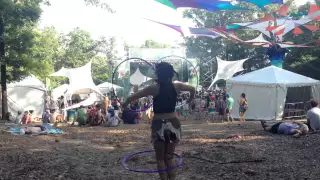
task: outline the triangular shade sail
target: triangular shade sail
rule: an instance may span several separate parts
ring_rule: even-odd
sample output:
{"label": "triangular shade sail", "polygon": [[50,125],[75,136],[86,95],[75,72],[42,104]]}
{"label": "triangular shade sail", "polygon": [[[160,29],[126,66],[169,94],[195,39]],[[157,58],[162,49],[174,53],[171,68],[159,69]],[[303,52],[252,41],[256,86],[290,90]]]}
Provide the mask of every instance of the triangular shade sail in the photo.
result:
{"label": "triangular shade sail", "polygon": [[247,43],[254,43],[252,44],[259,43],[270,44],[270,42],[264,39],[262,32],[257,38],[250,40],[244,41]]}
{"label": "triangular shade sail", "polygon": [[63,67],[61,69],[56,72],[53,73],[48,76],[59,77],[67,77],[67,69]]}
{"label": "triangular shade sail", "polygon": [[319,81],[305,76],[288,71],[274,66],[271,66],[255,71],[242,75],[240,75],[229,80],[226,82],[231,82],[235,84],[264,84],[271,85],[282,84],[287,86],[288,87],[298,87],[315,84],[319,84]]}
{"label": "triangular shade sail", "polygon": [[227,61],[221,60],[221,59],[217,57],[217,61],[218,67],[217,65],[218,69],[216,75],[214,79],[209,87],[209,90],[213,86],[215,82],[221,79],[226,80],[232,78],[233,75],[238,72],[243,70],[243,63],[248,59],[244,59],[235,61]]}
{"label": "triangular shade sail", "polygon": [[139,86],[143,83],[151,79],[152,78],[148,78],[148,77],[143,75],[140,71],[138,67],[134,74],[133,73],[130,77],[130,84]]}
{"label": "triangular shade sail", "polygon": [[75,94],[88,94],[94,92],[101,94],[98,87],[95,85],[92,79],[91,70],[91,66],[92,62],[90,60],[90,62],[83,66],[78,68],[74,68],[68,69],[63,67],[58,71],[50,75],[51,76],[57,76],[68,77],[69,81],[69,85],[66,94],[70,95]]}

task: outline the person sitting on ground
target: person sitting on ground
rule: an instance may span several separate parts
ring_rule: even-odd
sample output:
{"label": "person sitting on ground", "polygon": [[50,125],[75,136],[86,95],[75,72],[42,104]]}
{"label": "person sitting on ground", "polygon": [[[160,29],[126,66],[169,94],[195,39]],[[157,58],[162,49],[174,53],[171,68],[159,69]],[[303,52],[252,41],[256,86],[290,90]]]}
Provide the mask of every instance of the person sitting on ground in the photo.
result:
{"label": "person sitting on ground", "polygon": [[313,131],[319,131],[320,129],[320,108],[318,106],[318,102],[314,100],[310,100],[312,101],[310,103],[312,108],[311,109],[307,111],[307,124],[310,130]]}
{"label": "person sitting on ground", "polygon": [[29,115],[29,111],[25,111],[23,116],[22,119],[22,124],[28,124],[32,122],[28,120],[30,120]]}
{"label": "person sitting on ground", "polygon": [[272,133],[279,134],[292,135],[295,137],[299,137],[300,135],[304,135],[308,133],[309,129],[307,125],[303,123],[297,122],[279,122],[270,126],[269,127],[266,123],[266,121],[261,121],[261,124],[264,130]]}
{"label": "person sitting on ground", "polygon": [[118,116],[114,111],[113,107],[110,107],[108,113],[108,123],[107,121],[106,126],[111,127],[109,126],[113,127],[118,126],[121,122],[121,120]]}
{"label": "person sitting on ground", "polygon": [[32,123],[34,120],[34,113],[33,115],[34,111],[35,110],[29,110],[29,116],[28,123]]}
{"label": "person sitting on ground", "polygon": [[105,119],[103,115],[102,116],[101,107],[98,103],[95,107],[91,110],[87,120],[87,124],[89,124],[91,126],[98,126],[102,125],[105,121]]}
{"label": "person sitting on ground", "polygon": [[17,115],[15,119],[15,124],[21,124],[22,122],[22,113],[23,112],[19,111],[18,110]]}
{"label": "person sitting on ground", "polygon": [[74,122],[70,125],[74,125],[75,121],[76,123],[77,121],[79,126],[83,126],[86,125],[87,119],[87,112],[85,107],[81,105],[77,111],[76,110],[76,114],[74,120]]}
{"label": "person sitting on ground", "polygon": [[42,116],[42,122],[43,124],[47,124],[50,123],[50,116],[51,118],[50,110],[48,109],[46,110],[45,110]]}

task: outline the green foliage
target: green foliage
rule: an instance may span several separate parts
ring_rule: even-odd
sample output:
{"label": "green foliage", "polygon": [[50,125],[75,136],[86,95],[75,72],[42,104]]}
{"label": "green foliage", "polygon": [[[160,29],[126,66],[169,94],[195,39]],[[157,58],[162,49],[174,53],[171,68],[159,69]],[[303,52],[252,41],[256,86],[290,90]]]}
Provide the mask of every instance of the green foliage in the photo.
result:
{"label": "green foliage", "polygon": [[43,1],[41,0],[30,0],[20,1],[4,0],[0,0],[0,12],[4,22],[5,31],[4,35],[5,45],[5,62],[7,66],[7,81],[11,81],[18,80],[28,75],[30,71],[27,67],[29,54],[33,45],[34,38],[36,34],[35,30],[37,20],[39,19],[41,14],[41,10],[40,6]]}
{"label": "green foliage", "polygon": [[171,46],[167,44],[162,44],[157,42],[153,40],[146,40],[145,43],[140,47],[143,48],[170,48]]}

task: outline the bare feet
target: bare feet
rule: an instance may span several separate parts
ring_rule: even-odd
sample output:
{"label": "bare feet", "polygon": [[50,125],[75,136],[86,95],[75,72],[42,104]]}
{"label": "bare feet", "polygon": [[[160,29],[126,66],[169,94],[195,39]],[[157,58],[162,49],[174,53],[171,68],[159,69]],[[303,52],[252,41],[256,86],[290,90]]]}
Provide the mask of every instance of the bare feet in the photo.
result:
{"label": "bare feet", "polygon": [[266,125],[266,121],[260,121],[262,126],[265,131],[267,130],[265,129],[269,126]]}

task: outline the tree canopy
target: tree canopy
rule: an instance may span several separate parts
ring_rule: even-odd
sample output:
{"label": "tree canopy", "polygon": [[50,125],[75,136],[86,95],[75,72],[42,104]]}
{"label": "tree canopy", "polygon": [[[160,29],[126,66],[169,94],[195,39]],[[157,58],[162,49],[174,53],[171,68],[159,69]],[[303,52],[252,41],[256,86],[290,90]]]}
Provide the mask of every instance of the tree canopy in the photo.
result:
{"label": "tree canopy", "polygon": [[[197,58],[199,61],[201,74],[200,78],[203,86],[205,87],[210,84],[211,78],[207,82],[203,82],[205,78],[204,78],[203,74],[213,68],[213,72],[216,72],[217,66],[215,59],[212,64],[206,62],[219,57],[224,60],[237,60],[246,58],[250,59],[244,64],[246,71],[250,71],[264,67],[268,65],[268,58],[265,54],[265,48],[261,47],[254,47],[239,43],[236,43],[224,38],[213,39],[206,37],[187,37],[185,40],[185,44],[187,51],[187,57],[192,58]],[[184,17],[191,19],[196,23],[198,27],[205,27],[209,28],[214,27],[224,27],[233,23],[237,22],[239,23],[252,21],[280,7],[279,5],[273,5],[265,12],[260,12],[258,13],[250,11],[243,12],[241,11],[228,11],[210,12],[205,10],[195,9],[191,9],[184,11]],[[304,74],[314,78],[320,79],[319,75],[319,71],[314,68],[307,67],[314,63],[319,62],[319,47],[315,48],[292,48],[291,51],[284,61],[284,68]],[[303,44],[312,40],[318,39],[319,35],[319,32],[312,33],[308,32],[295,37],[292,33],[288,33],[285,37],[285,40],[293,42],[297,44]],[[235,31],[237,36],[244,40],[248,40],[257,37],[260,33],[256,31],[240,29]],[[290,6],[290,12],[296,13],[297,12],[307,12],[308,4],[299,8],[294,6]],[[248,3],[246,6],[251,7]],[[312,74],[310,71],[311,68]]]}

